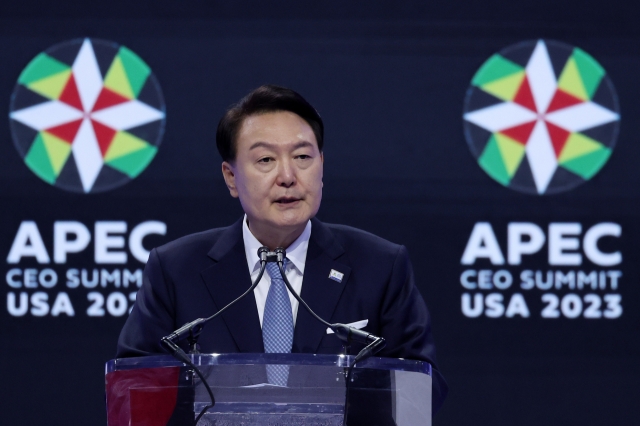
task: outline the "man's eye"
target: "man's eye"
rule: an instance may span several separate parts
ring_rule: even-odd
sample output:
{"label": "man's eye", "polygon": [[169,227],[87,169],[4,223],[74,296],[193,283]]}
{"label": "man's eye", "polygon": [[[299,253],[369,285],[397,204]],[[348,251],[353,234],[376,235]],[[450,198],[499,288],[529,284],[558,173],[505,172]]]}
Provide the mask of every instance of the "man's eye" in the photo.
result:
{"label": "man's eye", "polygon": [[268,163],[274,160],[272,159],[274,158],[266,157],[264,158],[262,158],[257,161],[260,163]]}
{"label": "man's eye", "polygon": [[311,158],[311,156],[304,154],[296,156],[296,158],[301,159],[307,159]]}

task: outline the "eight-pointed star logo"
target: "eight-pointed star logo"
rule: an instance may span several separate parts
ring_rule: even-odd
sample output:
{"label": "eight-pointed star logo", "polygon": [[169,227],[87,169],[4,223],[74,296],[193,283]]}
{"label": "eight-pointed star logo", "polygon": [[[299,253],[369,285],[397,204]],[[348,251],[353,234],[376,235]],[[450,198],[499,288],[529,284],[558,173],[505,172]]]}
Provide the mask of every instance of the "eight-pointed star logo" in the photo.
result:
{"label": "eight-pointed star logo", "polygon": [[464,116],[465,134],[469,147],[483,170],[502,185],[525,193],[544,194],[566,191],[592,178],[607,162],[615,145],[620,119],[618,103],[614,87],[599,63],[583,50],[558,42],[538,40],[518,44],[507,48],[489,58],[474,75],[465,103]]}
{"label": "eight-pointed star logo", "polygon": [[160,88],[148,65],[128,48],[109,42],[87,38],[58,44],[35,57],[21,73],[11,99],[10,114],[13,141],[28,167],[44,181],[66,190],[85,193],[106,191],[121,186],[140,174],[155,156],[164,131],[165,107]]}

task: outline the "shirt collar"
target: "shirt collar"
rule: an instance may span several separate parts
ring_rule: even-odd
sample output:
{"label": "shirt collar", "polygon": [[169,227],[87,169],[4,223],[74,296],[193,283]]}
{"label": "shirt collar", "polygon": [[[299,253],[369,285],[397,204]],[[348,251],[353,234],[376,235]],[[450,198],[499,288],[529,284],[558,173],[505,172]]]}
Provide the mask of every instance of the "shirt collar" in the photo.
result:
{"label": "shirt collar", "polygon": [[[309,220],[300,236],[286,249],[286,256],[289,261],[298,271],[300,274],[304,274],[308,245],[311,233],[311,221]],[[252,233],[248,227],[246,213],[243,220],[243,238],[246,256],[250,274],[259,268],[259,258],[257,252],[258,249],[263,246]]]}

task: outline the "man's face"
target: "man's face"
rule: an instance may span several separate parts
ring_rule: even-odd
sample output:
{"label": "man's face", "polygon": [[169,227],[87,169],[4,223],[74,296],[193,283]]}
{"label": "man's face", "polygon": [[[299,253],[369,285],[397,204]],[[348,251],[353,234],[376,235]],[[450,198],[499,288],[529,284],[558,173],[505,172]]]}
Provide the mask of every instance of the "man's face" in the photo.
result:
{"label": "man's face", "polygon": [[232,163],[224,162],[222,166],[223,175],[232,196],[239,198],[242,206],[247,215],[252,232],[291,233],[303,228],[308,220],[316,214],[319,208],[322,196],[323,156],[319,149],[313,131],[307,122],[296,114],[286,111],[279,111],[248,116],[242,123],[237,136],[236,158]]}

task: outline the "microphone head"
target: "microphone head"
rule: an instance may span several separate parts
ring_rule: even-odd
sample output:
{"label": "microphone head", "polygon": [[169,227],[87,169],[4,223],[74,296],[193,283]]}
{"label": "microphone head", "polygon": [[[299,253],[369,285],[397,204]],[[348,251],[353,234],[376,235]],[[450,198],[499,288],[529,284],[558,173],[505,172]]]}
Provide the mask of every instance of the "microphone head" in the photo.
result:
{"label": "microphone head", "polygon": [[269,253],[269,249],[267,247],[263,246],[256,251],[261,262],[265,262],[267,259],[267,254]]}
{"label": "microphone head", "polygon": [[277,262],[283,262],[286,256],[286,251],[285,249],[281,247],[277,247],[274,251],[276,254],[277,258]]}
{"label": "microphone head", "polygon": [[341,341],[347,345],[350,345],[351,342],[350,335],[349,327],[345,325],[340,323],[335,323],[337,324],[332,324],[332,326],[331,327],[335,334]]}
{"label": "microphone head", "polygon": [[378,340],[383,339],[372,334],[341,323],[331,324],[331,328],[339,339],[345,343],[349,344],[353,341],[362,343],[366,344],[370,344]]}

